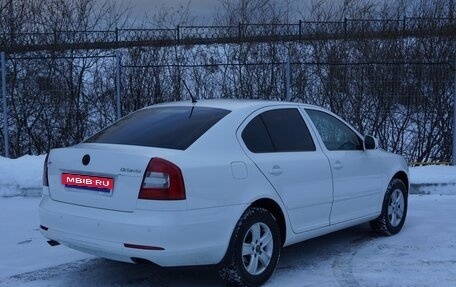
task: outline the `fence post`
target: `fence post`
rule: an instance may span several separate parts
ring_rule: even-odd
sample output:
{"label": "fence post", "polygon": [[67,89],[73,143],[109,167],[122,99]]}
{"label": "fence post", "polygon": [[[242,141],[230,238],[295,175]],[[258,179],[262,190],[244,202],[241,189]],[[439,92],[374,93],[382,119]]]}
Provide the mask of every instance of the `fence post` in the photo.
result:
{"label": "fence post", "polygon": [[291,101],[291,60],[290,51],[288,48],[288,52],[286,64],[286,101]]}
{"label": "fence post", "polygon": [[402,31],[403,35],[404,35],[406,28],[406,16],[404,16],[403,19]]}
{"label": "fence post", "polygon": [[119,30],[117,26],[115,29],[115,36],[116,48],[120,47],[119,46]]}
{"label": "fence post", "polygon": [[302,36],[302,20],[299,20],[299,32],[298,41],[301,42]]}
{"label": "fence post", "polygon": [[345,16],[343,24],[344,28],[344,34],[346,37],[347,31],[347,22],[348,20]]}
{"label": "fence post", "polygon": [[8,112],[6,88],[6,71],[5,56],[5,52],[0,52],[1,70],[1,83],[2,87],[1,92],[2,90],[3,108],[3,118],[4,138],[4,156],[9,159],[9,148],[8,127]]}
{"label": "fence post", "polygon": [[121,80],[121,58],[119,53],[116,53],[115,57],[116,61],[116,118],[117,120],[121,118],[121,86],[120,88]]}
{"label": "fence post", "polygon": [[57,31],[56,29],[53,29],[53,43],[54,45],[57,44],[58,40]]}
{"label": "fence post", "polygon": [[451,23],[453,22],[454,4],[454,0],[450,0],[449,4],[448,15],[449,22]]}
{"label": "fence post", "polygon": [[177,25],[176,30],[176,39],[178,46],[180,42],[180,25]]}
{"label": "fence post", "polygon": [[[456,39],[453,39],[452,43],[453,57],[453,74],[454,78],[453,85],[453,123],[452,144],[452,158],[451,165],[454,166],[456,165]],[[451,0],[450,5],[449,17],[450,27],[452,23],[454,27],[454,20],[452,16],[453,12],[454,6],[453,0]]]}
{"label": "fence post", "polygon": [[454,56],[453,63],[453,73],[454,77],[453,84],[453,124],[452,143],[452,160],[451,165],[455,166],[456,164],[456,40],[453,40],[453,52]]}

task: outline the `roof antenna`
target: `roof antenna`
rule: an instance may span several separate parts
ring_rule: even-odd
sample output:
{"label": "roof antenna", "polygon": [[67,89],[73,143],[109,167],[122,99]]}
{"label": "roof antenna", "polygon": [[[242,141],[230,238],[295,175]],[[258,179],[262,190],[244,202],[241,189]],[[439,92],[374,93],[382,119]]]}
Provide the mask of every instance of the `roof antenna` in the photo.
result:
{"label": "roof antenna", "polygon": [[197,102],[197,101],[193,95],[192,94],[185,81],[184,79],[183,82],[183,83],[190,96],[192,100],[192,104],[198,103]]}

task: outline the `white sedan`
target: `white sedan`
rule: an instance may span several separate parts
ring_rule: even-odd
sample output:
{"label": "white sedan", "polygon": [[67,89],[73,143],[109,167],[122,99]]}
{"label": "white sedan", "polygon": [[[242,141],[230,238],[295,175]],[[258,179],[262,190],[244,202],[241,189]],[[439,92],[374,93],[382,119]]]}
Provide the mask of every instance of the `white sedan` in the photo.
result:
{"label": "white sedan", "polygon": [[217,265],[220,275],[228,284],[238,286],[260,286],[270,277],[277,263],[282,247],[364,222],[370,222],[373,229],[384,236],[400,232],[406,217],[409,185],[407,164],[403,158],[380,149],[372,136],[363,137],[347,123],[327,110],[314,106],[294,103],[261,101],[209,100],[195,103],[185,102],[155,105],[130,114],[76,146],[52,150],[45,159],[43,196],[40,206],[40,229],[51,245],[63,244],[71,248],[106,258],[133,263],[151,262],[163,266]]}

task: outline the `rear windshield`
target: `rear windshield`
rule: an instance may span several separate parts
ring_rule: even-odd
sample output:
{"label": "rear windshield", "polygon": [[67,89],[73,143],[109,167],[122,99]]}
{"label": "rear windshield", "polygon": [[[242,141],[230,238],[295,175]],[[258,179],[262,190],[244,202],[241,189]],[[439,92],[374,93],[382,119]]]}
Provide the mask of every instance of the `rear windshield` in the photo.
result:
{"label": "rear windshield", "polygon": [[185,150],[221,119],[231,111],[222,109],[202,107],[181,107],[162,107],[143,109],[135,112],[127,116],[105,129],[88,138],[85,143],[101,143],[133,145],[172,149]]}

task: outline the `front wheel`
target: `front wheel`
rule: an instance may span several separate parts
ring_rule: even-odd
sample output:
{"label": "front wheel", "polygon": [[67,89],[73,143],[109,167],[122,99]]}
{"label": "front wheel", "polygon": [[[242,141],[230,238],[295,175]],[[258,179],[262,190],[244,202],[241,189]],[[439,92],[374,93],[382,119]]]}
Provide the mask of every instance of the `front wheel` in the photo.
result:
{"label": "front wheel", "polygon": [[393,179],[390,183],[386,192],[385,195],[382,207],[382,212],[380,216],[376,219],[370,222],[372,229],[381,235],[393,235],[399,232],[402,228],[404,224],[407,212],[407,189],[405,185],[401,180],[397,179]]}
{"label": "front wheel", "polygon": [[253,207],[246,210],[238,222],[234,231],[231,244],[227,254],[227,260],[224,265],[219,270],[219,275],[229,286],[259,286],[266,282],[272,274],[279,259],[281,245],[280,232],[279,227],[275,219],[270,212],[263,208],[257,208]]}

